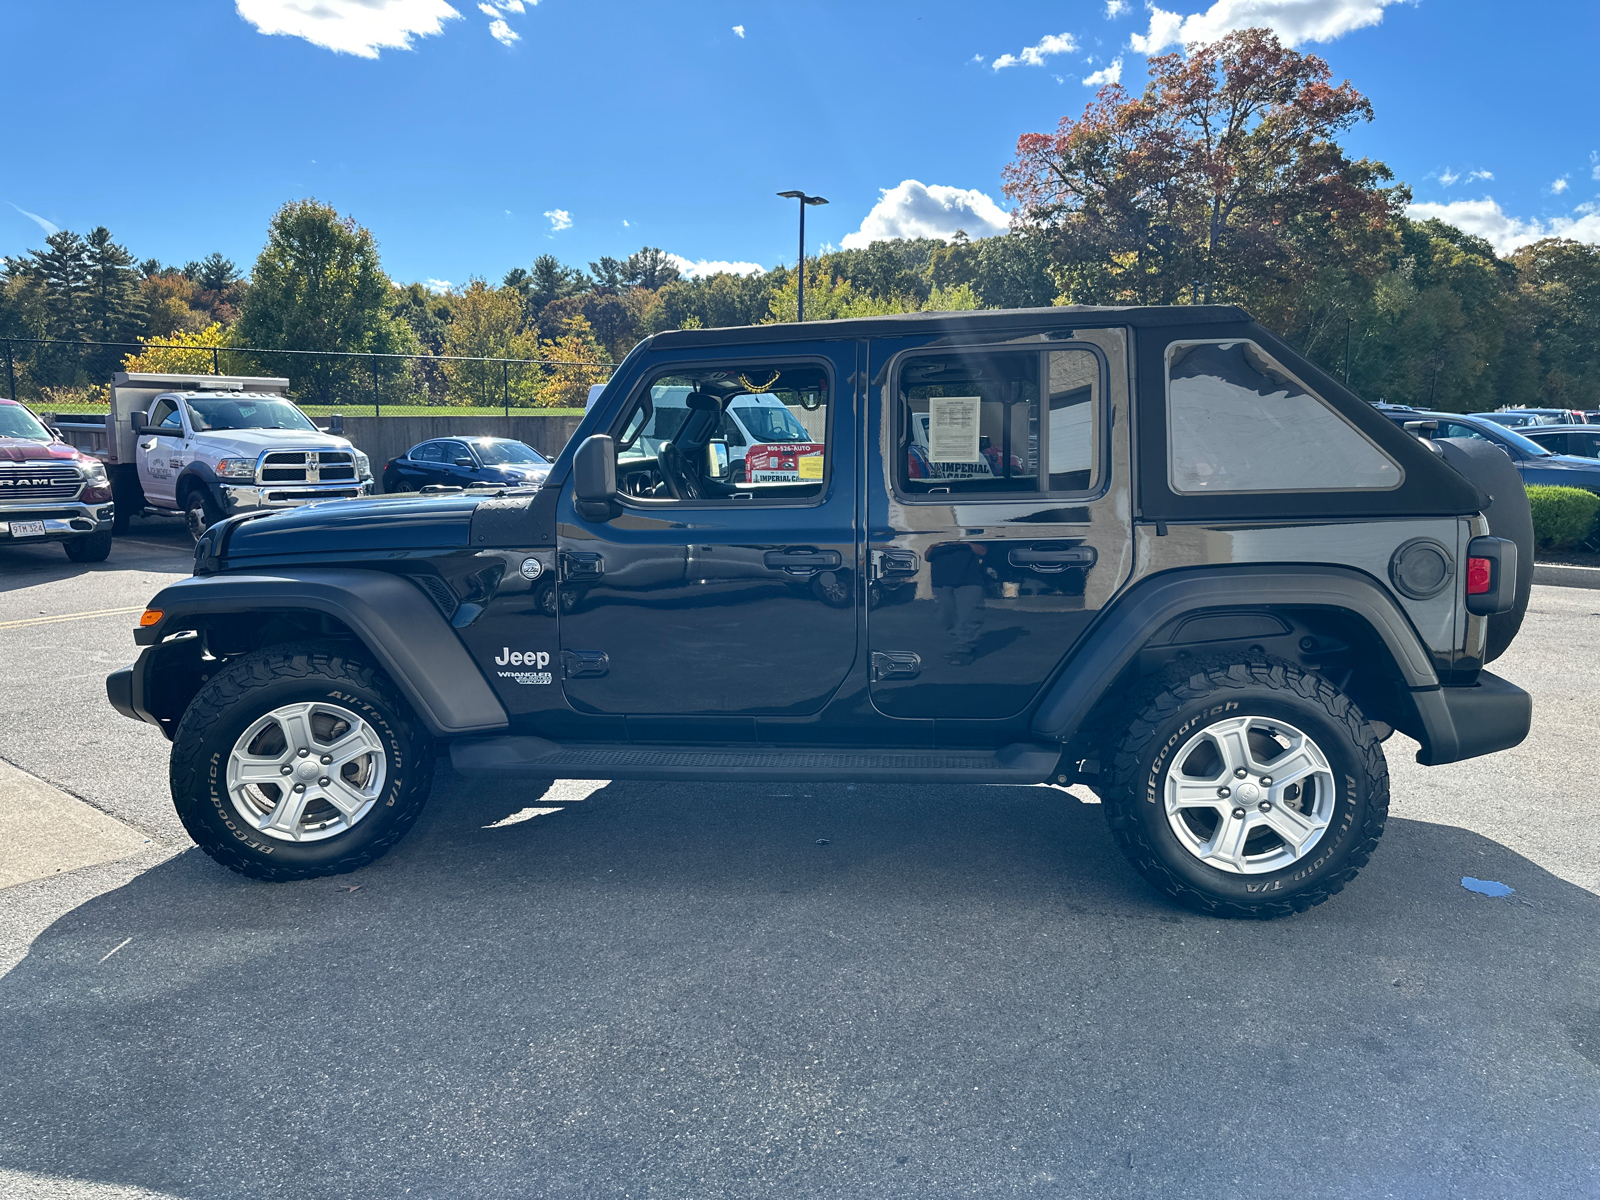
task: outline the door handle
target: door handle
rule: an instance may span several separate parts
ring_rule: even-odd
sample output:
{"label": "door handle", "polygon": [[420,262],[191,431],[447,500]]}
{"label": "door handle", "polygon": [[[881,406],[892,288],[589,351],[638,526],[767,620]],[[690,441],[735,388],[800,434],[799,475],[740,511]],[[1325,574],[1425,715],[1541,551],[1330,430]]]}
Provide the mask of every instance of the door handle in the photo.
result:
{"label": "door handle", "polygon": [[816,551],[784,550],[765,552],[763,562],[768,569],[781,570],[789,574],[804,575],[816,574],[819,570],[838,568],[842,560],[839,552],[832,550]]}
{"label": "door handle", "polygon": [[1058,573],[1071,566],[1092,567],[1097,560],[1097,553],[1092,546],[1081,546],[1065,549],[1044,549],[1016,548],[1009,551],[1008,560],[1011,565],[1027,567],[1039,573]]}
{"label": "door handle", "polygon": [[884,652],[876,651],[871,654],[871,674],[874,681],[915,678],[920,674],[921,664],[920,656],[913,652]]}

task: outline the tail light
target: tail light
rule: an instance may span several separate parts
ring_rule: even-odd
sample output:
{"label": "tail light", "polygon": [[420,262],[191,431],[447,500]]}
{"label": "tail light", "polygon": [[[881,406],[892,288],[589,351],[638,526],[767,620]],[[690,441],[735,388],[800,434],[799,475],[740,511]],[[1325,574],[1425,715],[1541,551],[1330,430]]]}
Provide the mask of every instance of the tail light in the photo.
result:
{"label": "tail light", "polygon": [[1472,557],[1468,559],[1467,582],[1467,595],[1482,595],[1490,592],[1492,578],[1491,560],[1485,557]]}

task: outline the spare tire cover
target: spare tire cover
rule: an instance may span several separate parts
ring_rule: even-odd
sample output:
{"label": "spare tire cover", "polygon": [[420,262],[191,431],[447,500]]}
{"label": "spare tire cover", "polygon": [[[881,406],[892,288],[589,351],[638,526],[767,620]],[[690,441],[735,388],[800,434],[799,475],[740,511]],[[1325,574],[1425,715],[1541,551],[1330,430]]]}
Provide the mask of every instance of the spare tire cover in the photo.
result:
{"label": "spare tire cover", "polygon": [[1534,567],[1534,548],[1531,509],[1521,476],[1507,454],[1492,443],[1478,439],[1436,439],[1435,443],[1449,464],[1491,498],[1483,511],[1494,536],[1505,538],[1516,544],[1518,557],[1514,606],[1511,611],[1489,616],[1485,662],[1492,662],[1503,654],[1519,631],[1530,598]]}

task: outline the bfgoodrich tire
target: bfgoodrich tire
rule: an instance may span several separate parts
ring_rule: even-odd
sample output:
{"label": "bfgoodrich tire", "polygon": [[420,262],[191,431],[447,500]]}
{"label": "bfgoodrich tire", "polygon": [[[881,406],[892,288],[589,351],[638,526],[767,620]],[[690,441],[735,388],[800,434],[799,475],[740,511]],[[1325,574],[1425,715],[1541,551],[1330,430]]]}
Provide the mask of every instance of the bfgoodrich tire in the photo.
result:
{"label": "bfgoodrich tire", "polygon": [[291,881],[349,872],[369,864],[390,850],[415,822],[431,788],[434,764],[433,744],[401,696],[381,672],[335,644],[309,643],[269,648],[242,659],[216,674],[192,701],[179,724],[172,750],[170,777],[175,808],[187,831],[208,855],[234,871],[263,881]]}
{"label": "bfgoodrich tire", "polygon": [[1357,707],[1323,677],[1281,660],[1205,664],[1147,690],[1131,706],[1102,792],[1105,813],[1119,847],[1149,882],[1174,900],[1216,916],[1266,918],[1304,911],[1339,891],[1365,866],[1382,833],[1388,810],[1388,771],[1379,741]]}

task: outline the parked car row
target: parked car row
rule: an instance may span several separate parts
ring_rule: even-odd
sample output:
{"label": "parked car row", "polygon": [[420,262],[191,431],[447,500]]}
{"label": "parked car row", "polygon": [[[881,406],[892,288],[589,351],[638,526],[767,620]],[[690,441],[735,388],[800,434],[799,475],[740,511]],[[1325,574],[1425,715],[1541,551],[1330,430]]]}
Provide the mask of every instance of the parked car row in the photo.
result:
{"label": "parked car row", "polygon": [[1483,413],[1470,414],[1508,427],[1520,429],[1549,425],[1600,423],[1600,410],[1559,409],[1547,408],[1515,408]]}
{"label": "parked car row", "polygon": [[1378,410],[1399,425],[1417,435],[1432,438],[1478,439],[1491,443],[1508,455],[1526,485],[1580,487],[1600,494],[1600,425],[1567,425],[1512,428],[1488,419],[1486,414],[1449,414],[1379,403]]}

